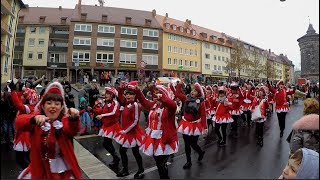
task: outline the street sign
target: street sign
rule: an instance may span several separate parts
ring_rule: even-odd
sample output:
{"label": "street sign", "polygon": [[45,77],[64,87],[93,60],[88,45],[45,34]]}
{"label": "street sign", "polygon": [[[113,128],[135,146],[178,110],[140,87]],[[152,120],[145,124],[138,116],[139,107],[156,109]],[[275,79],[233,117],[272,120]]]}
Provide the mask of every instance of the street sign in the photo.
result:
{"label": "street sign", "polygon": [[179,67],[178,65],[178,70],[183,70],[183,66],[181,64]]}
{"label": "street sign", "polygon": [[79,67],[79,62],[76,62],[74,63],[75,67]]}

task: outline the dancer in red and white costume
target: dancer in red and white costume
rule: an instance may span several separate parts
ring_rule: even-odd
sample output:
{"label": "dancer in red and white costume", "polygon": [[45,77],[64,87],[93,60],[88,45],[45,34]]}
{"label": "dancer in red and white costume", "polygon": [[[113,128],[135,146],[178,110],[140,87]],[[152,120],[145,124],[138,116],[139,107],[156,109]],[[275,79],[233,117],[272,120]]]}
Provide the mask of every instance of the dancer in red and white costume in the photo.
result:
{"label": "dancer in red and white costume", "polygon": [[199,136],[203,134],[207,134],[208,131],[207,126],[204,97],[204,93],[202,88],[199,83],[195,83],[194,87],[189,95],[182,94],[182,88],[183,82],[178,82],[174,95],[182,101],[184,105],[184,110],[182,119],[179,123],[178,127],[178,132],[183,134],[183,137],[185,145],[185,150],[187,161],[183,168],[184,169],[190,168],[192,166],[191,159],[191,147],[199,154],[198,161],[202,160],[205,152],[201,149],[198,143]]}
{"label": "dancer in red and white costume", "polygon": [[30,132],[31,140],[30,164],[26,169],[22,171],[18,178],[21,179],[68,179],[72,178],[77,179],[81,179],[81,171],[76,159],[72,145],[69,138],[76,135],[80,129],[79,111],[73,108],[67,109],[64,98],[64,91],[62,86],[59,82],[54,82],[47,87],[45,93],[39,103],[35,106],[34,113],[19,115],[16,120],[16,126],[18,130]]}
{"label": "dancer in red and white costume", "polygon": [[138,165],[138,170],[134,176],[136,178],[142,177],[144,170],[143,165],[142,158],[139,152],[139,148],[145,136],[145,134],[139,123],[140,113],[141,109],[136,101],[136,94],[134,90],[138,84],[137,80],[128,83],[126,90],[124,91],[125,86],[125,82],[121,82],[120,86],[118,88],[118,92],[119,98],[124,107],[119,109],[122,110],[121,117],[121,127],[120,134],[114,139],[121,145],[120,150],[120,154],[122,162],[123,167],[120,172],[116,173],[118,177],[123,177],[129,175],[128,168],[128,158],[126,153],[128,148],[132,148],[132,151]]}
{"label": "dancer in red and white costume", "polygon": [[[257,98],[254,100],[253,105],[254,108],[252,110],[253,114],[257,107],[259,110],[255,112],[260,112],[259,118],[251,119],[255,122],[256,126],[256,130],[257,144],[262,147],[263,145],[263,140],[264,122],[265,122],[267,118],[266,115],[266,111],[268,107],[268,100],[266,96],[265,89],[265,87],[261,86],[259,90],[257,90]],[[253,116],[252,118],[254,118]]]}
{"label": "dancer in red and white costume", "polygon": [[146,129],[146,137],[143,141],[141,148],[143,153],[149,156],[153,156],[156,162],[160,178],[163,179],[169,179],[168,170],[166,163],[170,155],[176,153],[178,150],[178,141],[177,130],[175,122],[175,115],[177,107],[176,103],[173,101],[173,97],[170,93],[170,89],[162,85],[157,85],[155,91],[153,86],[153,84],[150,88],[151,92],[153,95],[153,101],[148,100],[145,98],[140,90],[136,90],[138,100],[145,108],[149,110],[148,119],[149,117],[148,125]]}
{"label": "dancer in red and white costume", "polygon": [[252,103],[254,99],[255,95],[255,93],[253,89],[253,83],[250,81],[249,83],[244,85],[244,90],[242,91],[244,98],[242,105],[243,114],[241,116],[242,118],[246,123],[249,128],[251,127],[251,117]]}
{"label": "dancer in red and white costume", "polygon": [[[215,101],[214,105],[216,108],[216,113],[214,117],[212,119],[215,123],[215,131],[218,137],[218,145],[221,146],[225,146],[226,144],[226,131],[228,123],[232,123],[233,121],[230,111],[232,110],[232,104],[228,99],[226,95],[226,89],[224,86],[220,86],[218,90],[219,93],[218,96]],[[222,131],[222,137],[220,131],[220,130],[220,126]]]}
{"label": "dancer in red and white costume", "polygon": [[238,126],[238,122],[242,113],[243,113],[241,106],[241,104],[243,101],[243,97],[242,93],[239,88],[238,83],[234,82],[232,82],[230,86],[231,91],[227,96],[230,101],[231,103],[232,101],[232,109],[230,112],[230,113],[232,116],[233,121],[231,125],[231,129],[233,133],[233,137],[238,137],[238,130],[237,132]]}
{"label": "dancer in red and white costume", "polygon": [[277,113],[278,121],[280,129],[280,137],[283,137],[283,135],[285,127],[285,121],[286,115],[289,110],[289,106],[287,100],[287,96],[295,93],[295,91],[293,90],[287,92],[285,88],[284,83],[281,79],[277,84],[277,89],[275,89],[270,85],[269,81],[267,81],[268,87],[270,91],[274,94],[275,98],[275,102],[276,106],[275,105],[275,110]]}
{"label": "dancer in red and white costume", "polygon": [[105,90],[105,102],[103,106],[100,105],[103,103],[96,103],[93,108],[93,111],[96,116],[97,119],[102,121],[102,126],[100,130],[98,135],[104,137],[103,145],[106,150],[112,155],[113,159],[113,161],[108,165],[112,168],[117,167],[119,164],[120,159],[117,154],[115,149],[112,143],[112,139],[114,139],[119,134],[120,130],[119,120],[120,114],[120,105],[116,98],[118,94],[117,90],[113,87],[106,87]]}

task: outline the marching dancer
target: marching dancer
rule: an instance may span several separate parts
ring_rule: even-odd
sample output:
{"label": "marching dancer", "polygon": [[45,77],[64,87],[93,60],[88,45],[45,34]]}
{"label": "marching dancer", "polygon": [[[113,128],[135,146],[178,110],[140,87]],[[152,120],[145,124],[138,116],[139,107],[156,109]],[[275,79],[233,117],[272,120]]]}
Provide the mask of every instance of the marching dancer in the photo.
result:
{"label": "marching dancer", "polygon": [[280,131],[280,137],[283,137],[283,135],[285,127],[285,121],[286,115],[289,110],[289,106],[287,100],[287,95],[291,95],[295,93],[295,91],[289,91],[287,92],[284,85],[284,83],[281,79],[277,84],[277,89],[274,89],[270,84],[268,80],[267,79],[267,84],[270,91],[274,94],[275,98],[275,102],[276,104],[275,109],[277,113],[278,120]]}
{"label": "marching dancer", "polygon": [[120,145],[120,154],[122,162],[123,167],[117,174],[118,178],[119,177],[129,176],[128,165],[128,158],[126,153],[129,147],[131,148],[134,156],[136,160],[138,166],[138,170],[134,176],[134,178],[138,178],[142,177],[144,171],[142,158],[139,152],[139,148],[145,136],[145,134],[139,123],[140,113],[141,109],[136,101],[136,94],[134,90],[138,83],[137,81],[133,81],[128,83],[126,90],[124,92],[125,85],[123,81],[118,88],[118,93],[119,99],[124,106],[124,107],[119,109],[122,110],[121,117],[121,129],[119,135],[115,139]]}
{"label": "marching dancer", "polygon": [[244,112],[241,109],[241,102],[243,101],[243,97],[242,93],[239,88],[238,85],[238,83],[234,82],[232,82],[230,86],[231,88],[231,92],[228,96],[228,98],[232,104],[232,109],[230,113],[231,113],[233,121],[231,125],[231,129],[233,133],[232,132],[233,137],[237,138],[238,136],[238,120],[240,119],[240,115]]}
{"label": "marching dancer", "polygon": [[[218,146],[225,146],[226,144],[226,131],[228,123],[232,123],[233,121],[230,111],[232,110],[232,104],[228,99],[226,96],[226,89],[224,86],[220,86],[222,87],[219,87],[218,92],[219,93],[214,103],[214,105],[216,108],[216,113],[214,117],[212,119],[215,123],[215,131],[218,137]],[[220,129],[220,127],[222,131],[222,135],[221,137]]]}
{"label": "marching dancer", "polygon": [[244,85],[243,88],[244,88],[242,94],[243,92],[244,98],[242,105],[243,109],[242,119],[246,122],[248,127],[250,128],[251,126],[251,116],[252,102],[255,96],[255,94],[253,90],[252,89],[253,85],[251,81],[249,83]]}
{"label": "marching dancer", "polygon": [[145,98],[140,90],[136,91],[139,102],[146,108],[151,111],[149,113],[149,118],[148,125],[146,131],[146,137],[143,141],[141,148],[143,153],[149,156],[153,156],[156,162],[160,178],[163,179],[169,179],[167,164],[166,164],[168,159],[170,155],[176,153],[178,150],[178,143],[177,128],[175,122],[175,115],[177,107],[176,103],[173,101],[173,97],[170,93],[170,89],[162,85],[157,85],[154,91],[152,85],[150,88],[153,95],[153,101],[148,100]]}
{"label": "marching dancer", "polygon": [[97,119],[102,121],[102,126],[99,132],[99,136],[102,136],[104,139],[103,143],[103,147],[112,155],[113,159],[113,160],[109,165],[111,168],[118,167],[120,159],[112,143],[112,139],[113,139],[119,134],[120,130],[119,120],[120,114],[120,105],[116,98],[118,94],[117,90],[113,87],[106,87],[105,90],[105,101],[104,105],[98,100],[97,99],[98,102],[94,105],[93,110],[94,114],[95,114]]}
{"label": "marching dancer", "polygon": [[[184,105],[184,110],[182,119],[179,124],[178,132],[183,134],[183,137],[185,145],[185,150],[187,161],[183,168],[183,169],[187,169],[192,166],[191,159],[191,147],[199,154],[198,161],[200,161],[204,158],[205,151],[202,150],[198,144],[198,140],[200,135],[208,133],[206,117],[204,97],[204,93],[202,88],[199,83],[195,83],[194,87],[191,91],[190,94],[186,95],[182,93],[182,87],[183,83],[182,81],[177,84],[176,89],[174,95],[182,101]],[[173,89],[175,88],[170,88]]]}
{"label": "marching dancer", "polygon": [[[266,97],[265,89],[266,88],[262,86],[258,91],[257,89],[257,94],[258,94],[256,99],[253,103],[253,107],[254,107],[252,111],[253,112],[252,119],[256,124],[256,132],[257,140],[258,138],[257,144],[262,147],[263,145],[263,140],[264,122],[265,122],[267,118],[266,115],[266,111],[268,107],[268,101]],[[259,114],[256,114],[257,113]]]}
{"label": "marching dancer", "polygon": [[62,86],[59,82],[54,82],[48,86],[42,98],[35,107],[34,112],[35,113],[19,115],[16,120],[16,126],[18,130],[30,132],[31,137],[30,164],[26,169],[22,171],[18,178],[19,179],[72,179],[81,179],[81,171],[76,159],[72,145],[69,138],[76,135],[80,129],[79,111],[73,108],[67,109],[64,98],[64,91]]}

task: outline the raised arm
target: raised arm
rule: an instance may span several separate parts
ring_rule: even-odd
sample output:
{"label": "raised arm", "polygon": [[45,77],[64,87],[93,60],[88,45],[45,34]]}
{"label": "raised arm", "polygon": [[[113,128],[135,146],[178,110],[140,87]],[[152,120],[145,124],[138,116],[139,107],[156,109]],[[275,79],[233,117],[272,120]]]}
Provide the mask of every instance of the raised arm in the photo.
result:
{"label": "raised arm", "polygon": [[176,87],[176,91],[174,93],[175,96],[182,101],[183,105],[185,103],[187,98],[185,94],[182,93],[182,84],[180,83],[178,83]]}
{"label": "raised arm", "polygon": [[267,83],[267,85],[269,89],[269,91],[273,93],[274,95],[276,92],[276,90],[269,84],[271,83]]}
{"label": "raised arm", "polygon": [[117,90],[118,90],[118,97],[121,104],[125,104],[124,89],[124,88],[119,86]]}
{"label": "raised arm", "polygon": [[154,104],[152,101],[146,99],[144,95],[143,94],[140,89],[136,89],[138,90],[135,90],[137,99],[138,99],[142,106],[149,110],[151,109]]}
{"label": "raised arm", "polygon": [[18,109],[19,112],[20,110],[20,114],[27,114],[31,113],[31,112],[30,108],[26,105],[23,104],[21,98],[18,96],[17,91],[12,91],[11,93],[12,103],[16,109]]}
{"label": "raised arm", "polygon": [[177,110],[177,106],[175,102],[171,99],[166,96],[162,95],[162,96],[159,100],[162,102],[163,106],[167,107],[168,109],[169,116],[175,116],[176,110]]}

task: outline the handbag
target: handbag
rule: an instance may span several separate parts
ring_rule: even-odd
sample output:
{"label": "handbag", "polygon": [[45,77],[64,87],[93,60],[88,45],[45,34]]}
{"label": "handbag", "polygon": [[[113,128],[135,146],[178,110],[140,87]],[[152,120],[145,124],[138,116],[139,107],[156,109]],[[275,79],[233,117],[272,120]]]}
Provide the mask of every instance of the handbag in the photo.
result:
{"label": "handbag", "polygon": [[252,113],[252,117],[251,120],[254,121],[258,120],[263,117],[261,115],[261,111],[260,107],[263,102],[262,100],[259,105],[257,105]]}

